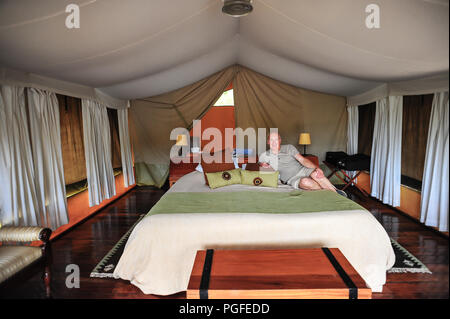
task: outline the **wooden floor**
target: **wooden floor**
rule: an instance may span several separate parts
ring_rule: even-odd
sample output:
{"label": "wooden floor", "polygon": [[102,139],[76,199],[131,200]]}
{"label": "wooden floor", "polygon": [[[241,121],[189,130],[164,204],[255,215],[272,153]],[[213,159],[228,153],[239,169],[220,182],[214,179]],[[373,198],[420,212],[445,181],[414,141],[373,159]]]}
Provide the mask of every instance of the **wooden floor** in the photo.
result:
{"label": "wooden floor", "polygon": [[[159,199],[165,191],[147,187],[139,187],[107,206],[98,213],[59,238],[52,243],[53,260],[51,269],[52,273],[52,298],[161,298],[157,296],[143,294],[138,288],[123,280],[90,278],[89,274],[96,265],[138,218],[140,214],[146,213]],[[387,274],[387,283],[384,287],[383,293],[374,293],[372,298],[449,298],[449,242],[447,238],[373,199],[364,197],[355,189],[349,189],[350,197],[373,213],[391,236],[418,258],[431,270],[434,274]],[[40,266],[36,265],[31,267],[0,286],[0,298],[44,298],[44,288],[41,278],[42,272]],[[67,275],[65,266],[76,263],[80,269],[80,288],[68,289],[65,284]],[[184,292],[164,298],[185,298]]]}

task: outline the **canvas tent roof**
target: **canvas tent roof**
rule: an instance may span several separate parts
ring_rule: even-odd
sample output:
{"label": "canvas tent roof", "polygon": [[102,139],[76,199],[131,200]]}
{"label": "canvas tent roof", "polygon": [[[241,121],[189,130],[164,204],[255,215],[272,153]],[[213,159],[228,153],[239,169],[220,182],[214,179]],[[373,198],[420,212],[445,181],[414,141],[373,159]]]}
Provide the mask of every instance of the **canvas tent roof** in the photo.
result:
{"label": "canvas tent roof", "polygon": [[[341,0],[316,1],[312,0],[253,0],[254,11],[246,17],[232,18],[221,13],[222,0],[109,0],[38,0],[1,0],[0,5],[0,66],[38,74],[95,88],[116,98],[131,99],[156,95],[176,89],[206,77],[230,65],[238,63],[275,79],[303,88],[344,96],[360,94],[388,82],[410,80],[428,76],[443,75],[448,79],[449,53],[449,7],[448,0],[377,0],[381,13],[381,29],[367,29],[365,23],[367,1]],[[67,29],[65,6],[73,2],[80,6],[81,29]]]}

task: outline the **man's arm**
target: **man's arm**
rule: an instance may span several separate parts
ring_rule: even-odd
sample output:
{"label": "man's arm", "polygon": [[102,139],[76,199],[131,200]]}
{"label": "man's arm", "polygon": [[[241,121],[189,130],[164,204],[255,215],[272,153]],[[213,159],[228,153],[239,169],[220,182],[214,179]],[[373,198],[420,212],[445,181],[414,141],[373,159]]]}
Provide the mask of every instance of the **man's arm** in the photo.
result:
{"label": "man's arm", "polygon": [[309,168],[318,168],[315,164],[301,155],[298,151],[293,145],[289,144],[288,146],[287,144],[287,152],[297,160],[301,165],[306,167]]}
{"label": "man's arm", "polygon": [[294,157],[301,163],[299,164],[301,164],[306,167],[311,168],[317,168],[319,167],[312,162],[306,158],[304,157],[299,153]]}
{"label": "man's arm", "polygon": [[295,158],[304,166],[310,168],[315,168],[316,173],[318,178],[320,178],[324,177],[324,173],[323,172],[319,167],[309,160],[301,155],[300,153],[299,153],[295,155]]}

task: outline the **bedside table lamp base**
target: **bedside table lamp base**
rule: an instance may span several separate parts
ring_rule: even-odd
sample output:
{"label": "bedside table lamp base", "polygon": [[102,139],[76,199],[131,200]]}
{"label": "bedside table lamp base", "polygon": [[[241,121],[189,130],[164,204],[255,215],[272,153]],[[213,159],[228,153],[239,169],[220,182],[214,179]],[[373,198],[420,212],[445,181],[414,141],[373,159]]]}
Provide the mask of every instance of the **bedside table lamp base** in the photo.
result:
{"label": "bedside table lamp base", "polygon": [[311,140],[310,135],[309,133],[301,133],[299,137],[299,141],[298,144],[304,146],[304,156],[307,155],[306,152],[306,145],[310,145],[311,144]]}

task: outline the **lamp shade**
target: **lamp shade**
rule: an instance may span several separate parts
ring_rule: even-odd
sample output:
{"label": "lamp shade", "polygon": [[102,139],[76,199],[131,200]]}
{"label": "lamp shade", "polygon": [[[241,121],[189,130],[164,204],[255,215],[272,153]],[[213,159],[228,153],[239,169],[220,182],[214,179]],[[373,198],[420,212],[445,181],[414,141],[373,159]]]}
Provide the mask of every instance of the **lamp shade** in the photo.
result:
{"label": "lamp shade", "polygon": [[297,142],[301,145],[310,145],[311,143],[310,134],[308,133],[301,133],[299,137],[299,142]]}
{"label": "lamp shade", "polygon": [[178,135],[177,134],[176,145],[181,146],[187,146],[188,144],[187,140],[187,136],[182,134]]}

